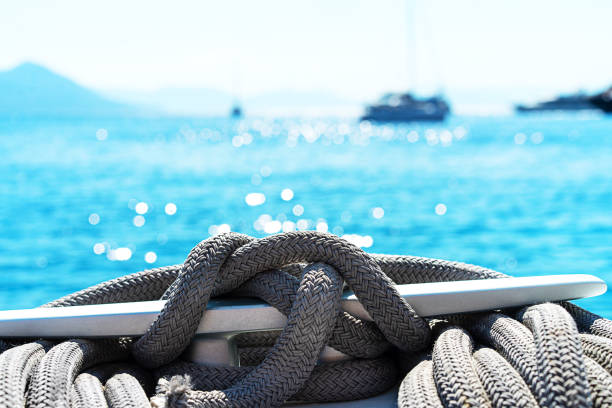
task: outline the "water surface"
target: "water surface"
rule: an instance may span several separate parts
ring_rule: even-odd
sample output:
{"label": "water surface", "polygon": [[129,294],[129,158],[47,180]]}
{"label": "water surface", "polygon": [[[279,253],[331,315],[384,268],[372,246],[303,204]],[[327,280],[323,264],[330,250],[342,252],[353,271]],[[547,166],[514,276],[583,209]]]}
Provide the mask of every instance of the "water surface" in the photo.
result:
{"label": "water surface", "polygon": [[[455,117],[440,125],[376,126],[343,119],[257,119],[234,122],[224,119],[138,119],[4,120],[0,122],[0,309],[31,307],[104,280],[155,266],[181,263],[195,243],[221,231],[233,230],[259,237],[281,230],[318,229],[344,236],[371,252],[420,255],[475,263],[517,276],[539,274],[592,273],[612,282],[612,120],[589,116],[469,118]],[[580,303],[611,318],[611,294]]]}

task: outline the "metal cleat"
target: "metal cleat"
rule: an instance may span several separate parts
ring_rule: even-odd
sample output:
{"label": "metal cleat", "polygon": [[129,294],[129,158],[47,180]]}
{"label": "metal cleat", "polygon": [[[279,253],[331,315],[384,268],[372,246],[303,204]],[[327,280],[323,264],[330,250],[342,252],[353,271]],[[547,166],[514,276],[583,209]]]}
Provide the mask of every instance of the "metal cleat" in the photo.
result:
{"label": "metal cleat", "polygon": [[[396,285],[396,289],[421,317],[429,317],[451,314],[483,311],[541,303],[592,297],[605,293],[607,284],[593,275],[576,274],[465,281]],[[165,301],[154,301],[51,308],[42,308],[0,311],[0,338],[19,337],[54,338],[94,338],[139,336],[144,334],[163,308]],[[286,322],[285,316],[276,309],[263,302],[250,298],[221,298],[211,300],[197,329],[196,335],[185,355],[193,361],[200,363],[236,366],[240,364],[237,350],[231,338],[239,333],[282,329]],[[348,291],[343,294],[342,305],[343,310],[361,319],[372,320],[354,294]],[[320,356],[320,361],[332,361],[349,357],[327,346]]]}

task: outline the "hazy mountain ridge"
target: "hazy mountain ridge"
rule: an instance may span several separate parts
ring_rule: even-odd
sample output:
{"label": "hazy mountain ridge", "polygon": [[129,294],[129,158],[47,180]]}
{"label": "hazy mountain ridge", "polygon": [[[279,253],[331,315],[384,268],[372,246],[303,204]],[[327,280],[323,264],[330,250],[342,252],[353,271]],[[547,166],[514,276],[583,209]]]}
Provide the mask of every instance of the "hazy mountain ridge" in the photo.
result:
{"label": "hazy mountain ridge", "polygon": [[234,104],[239,103],[248,115],[284,115],[319,114],[334,115],[341,114],[356,115],[362,107],[360,103],[341,98],[331,93],[312,91],[308,92],[288,91],[267,92],[239,100],[229,92],[208,88],[165,88],[149,91],[131,91],[127,90],[107,91],[96,91],[81,85],[38,64],[27,62],[5,71],[0,71],[0,117],[115,117],[153,115],[218,116],[226,116]]}
{"label": "hazy mountain ridge", "polygon": [[[374,97],[367,101],[340,96],[330,91],[297,91],[287,90],[266,92],[237,99],[232,93],[212,88],[163,88],[145,91],[129,90],[93,90],[81,85],[42,66],[32,63],[24,63],[14,68],[0,73],[0,117],[116,117],[139,116],[227,116],[233,104],[240,104],[247,116],[339,116],[354,117],[359,116],[367,102],[373,102]],[[528,99],[539,100],[555,92],[545,89],[501,89],[449,89],[445,92],[454,114],[510,114],[514,103]]]}
{"label": "hazy mountain ridge", "polygon": [[0,73],[0,116],[23,117],[40,117],[113,116],[124,116],[133,114],[138,111],[131,106],[109,100],[96,92],[80,85],[75,82],[44,67],[33,63],[24,63],[14,68]]}
{"label": "hazy mountain ridge", "polygon": [[222,116],[227,115],[234,104],[239,103],[248,115],[293,115],[310,114],[346,114],[355,115],[360,111],[362,104],[330,93],[313,91],[308,92],[292,91],[280,91],[268,92],[243,98],[237,98],[229,92],[211,88],[162,88],[157,90],[145,91],[124,91],[120,90],[105,92],[110,98],[141,106],[171,115],[207,115]]}

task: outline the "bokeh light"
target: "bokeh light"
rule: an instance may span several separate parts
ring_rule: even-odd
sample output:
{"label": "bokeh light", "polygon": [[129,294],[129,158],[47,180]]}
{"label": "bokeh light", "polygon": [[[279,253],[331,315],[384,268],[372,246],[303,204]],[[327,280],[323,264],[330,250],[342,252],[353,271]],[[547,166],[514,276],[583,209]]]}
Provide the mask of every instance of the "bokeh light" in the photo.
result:
{"label": "bokeh light", "polygon": [[372,209],[372,215],[375,219],[379,219],[383,218],[385,213],[383,208],[381,207],[376,207]]}
{"label": "bokeh light", "polygon": [[133,225],[137,227],[142,227],[145,223],[145,217],[142,216],[142,215],[138,215],[133,217]]}
{"label": "bokeh light", "polygon": [[435,213],[438,215],[442,215],[446,214],[447,210],[446,204],[440,203],[435,206]]}
{"label": "bokeh light", "polygon": [[91,213],[88,218],[88,222],[92,225],[97,225],[100,221],[100,216],[96,213]]}
{"label": "bokeh light", "polygon": [[176,204],[170,202],[165,205],[164,210],[167,215],[175,215],[177,211],[177,207]]}
{"label": "bokeh light", "polygon": [[282,200],[286,201],[290,201],[294,196],[294,191],[288,188],[286,188],[282,190],[281,195]]}
{"label": "bokeh light", "polygon": [[135,206],[135,210],[138,214],[143,215],[147,213],[149,209],[149,207],[147,203],[145,202],[138,202]]}
{"label": "bokeh light", "polygon": [[155,252],[151,251],[150,251],[146,253],[144,258],[146,262],[150,264],[155,263],[157,259],[157,255]]}
{"label": "bokeh light", "polygon": [[265,203],[266,199],[265,195],[262,193],[250,193],[245,196],[245,201],[247,205],[252,206],[257,206],[261,205]]}

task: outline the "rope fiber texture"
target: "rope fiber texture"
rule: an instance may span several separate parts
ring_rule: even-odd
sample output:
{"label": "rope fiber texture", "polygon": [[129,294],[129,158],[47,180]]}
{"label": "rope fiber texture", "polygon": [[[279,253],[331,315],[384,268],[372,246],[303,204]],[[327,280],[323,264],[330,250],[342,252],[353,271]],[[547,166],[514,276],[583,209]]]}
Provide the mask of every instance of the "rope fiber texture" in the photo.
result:
{"label": "rope fiber texture", "polygon": [[[396,290],[394,284],[508,278],[492,270],[468,264],[417,257],[369,254],[335,235],[313,232],[290,232],[257,239],[234,233],[216,235],[196,245],[182,265],[151,269],[104,282],[41,306],[58,307],[166,299],[165,308],[141,338],[40,340],[0,339],[0,407],[246,407],[279,406],[288,401],[315,402],[356,400],[373,397],[399,384],[398,407],[612,407],[612,322],[569,303],[529,305],[517,310],[442,316],[435,319],[421,319]],[[258,297],[288,316],[286,327],[280,331],[244,333],[234,337],[242,363],[238,367],[198,364],[182,359],[210,299],[220,295]],[[374,321],[364,321],[341,310],[340,296],[347,285],[355,294]],[[347,359],[329,362],[317,361],[326,345],[346,355]]]}

